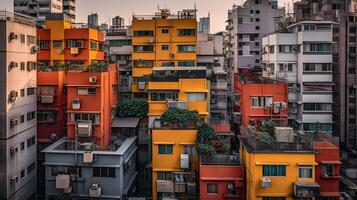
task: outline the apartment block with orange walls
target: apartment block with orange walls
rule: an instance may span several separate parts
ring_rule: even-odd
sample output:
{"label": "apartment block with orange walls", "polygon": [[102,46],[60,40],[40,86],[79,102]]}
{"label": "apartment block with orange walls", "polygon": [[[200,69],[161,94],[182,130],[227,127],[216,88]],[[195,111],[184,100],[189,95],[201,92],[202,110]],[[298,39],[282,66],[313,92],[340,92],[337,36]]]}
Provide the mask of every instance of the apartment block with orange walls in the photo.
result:
{"label": "apartment block with orange walls", "polygon": [[82,70],[74,71],[67,71],[67,119],[68,139],[73,140],[82,137],[83,141],[94,142],[99,149],[105,149],[109,145],[110,139],[111,129],[112,111],[117,103],[118,95],[117,93],[118,89],[118,74],[116,65],[112,64],[97,71],[80,71]]}
{"label": "apartment block with orange walls", "polygon": [[251,75],[242,75],[235,74],[235,85],[234,83],[236,99],[235,102],[235,116],[237,124],[242,126],[246,126],[250,124],[259,126],[263,120],[273,119],[279,126],[286,126],[288,121],[288,84],[282,81]]}
{"label": "apartment block with orange walls", "polygon": [[55,14],[49,14],[46,18],[44,28],[38,28],[37,31],[39,51],[37,57],[39,64],[45,66],[61,65],[66,64],[87,65],[91,64],[95,61],[104,61],[104,34],[98,30],[70,23],[67,15],[65,14],[53,13]]}

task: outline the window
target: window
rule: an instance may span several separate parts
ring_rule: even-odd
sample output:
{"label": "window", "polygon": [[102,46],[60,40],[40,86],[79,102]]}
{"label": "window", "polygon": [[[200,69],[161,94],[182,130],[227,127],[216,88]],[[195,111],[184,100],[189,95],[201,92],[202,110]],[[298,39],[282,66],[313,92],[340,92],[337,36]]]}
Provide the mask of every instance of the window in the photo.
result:
{"label": "window", "polygon": [[21,179],[25,177],[25,170],[21,170]]}
{"label": "window", "polygon": [[292,72],[296,64],[290,63],[287,64],[279,63],[279,71],[288,72]]}
{"label": "window", "polygon": [[254,14],[254,10],[250,10],[250,14]]}
{"label": "window", "polygon": [[260,30],[260,26],[256,26],[255,29],[256,30]]}
{"label": "window", "polygon": [[158,173],[157,171],[157,180],[171,180],[173,179],[173,175],[172,172],[159,171]]}
{"label": "window", "polygon": [[256,10],[255,12],[256,14],[260,14],[260,10]]}
{"label": "window", "polygon": [[27,148],[28,148],[36,144],[36,137],[34,136],[28,139],[27,140]]}
{"label": "window", "polygon": [[128,46],[132,45],[132,40],[128,39],[124,39],[126,40],[109,40],[109,44],[111,47],[115,47]]}
{"label": "window", "polygon": [[173,154],[173,145],[169,145],[161,144],[159,145],[158,146],[158,153],[161,154]]}
{"label": "window", "polygon": [[321,131],[330,132],[332,131],[332,124],[330,123],[303,123],[303,131],[310,132],[316,132],[317,130]]}
{"label": "window", "polygon": [[25,95],[25,90],[23,89],[21,89],[20,92],[21,97],[24,97]]}
{"label": "window", "polygon": [[312,166],[308,165],[304,166],[299,166],[298,171],[299,169],[298,173],[299,171],[299,178],[312,178],[312,170],[313,172]]}
{"label": "window", "polygon": [[53,43],[53,48],[62,48],[62,41],[60,40],[54,40]]}
{"label": "window", "polygon": [[98,123],[100,122],[100,118],[99,114],[89,113],[71,113],[71,120],[74,124],[77,121],[83,121],[81,120],[86,121],[92,121],[92,123]]}
{"label": "window", "polygon": [[242,24],[243,22],[243,18],[239,17],[238,20],[238,24]]}
{"label": "window", "polygon": [[98,48],[98,42],[94,41],[90,41],[90,49],[93,50],[97,50]]}
{"label": "window", "polygon": [[20,118],[20,123],[24,123],[25,121],[25,115],[21,115]]}
{"label": "window", "polygon": [[286,176],[286,166],[284,165],[263,165],[263,176]]}
{"label": "window", "polygon": [[255,22],[260,22],[260,18],[255,18]]}
{"label": "window", "polygon": [[20,65],[20,70],[25,70],[25,62],[21,62]]}
{"label": "window", "polygon": [[179,61],[178,64],[179,67],[182,67],[195,66],[195,62],[193,61]]}
{"label": "window", "polygon": [[206,93],[187,93],[187,101],[202,101],[206,100]]}
{"label": "window", "polygon": [[194,52],[195,50],[195,45],[178,45],[177,47],[177,51],[180,52]]}
{"label": "window", "polygon": [[55,95],[55,92],[56,86],[38,86],[37,93],[39,95]]}
{"label": "window", "polygon": [[103,167],[94,167],[93,170],[93,177],[110,177],[115,178],[115,168]]}
{"label": "window", "polygon": [[78,87],[77,90],[77,95],[96,95],[96,87]]}
{"label": "window", "polygon": [[39,45],[40,49],[50,49],[50,41],[39,41]]}
{"label": "window", "polygon": [[133,48],[134,52],[150,52],[154,51],[154,46],[152,45],[134,45]]}
{"label": "window", "polygon": [[261,4],[261,0],[255,0],[255,4]]}
{"label": "window", "polygon": [[165,51],[169,50],[169,45],[162,45],[161,48],[164,52]]}
{"label": "window", "polygon": [[20,146],[20,150],[24,150],[25,148],[25,142],[21,142]]}
{"label": "window", "polygon": [[303,46],[304,53],[309,53],[313,52],[322,53],[326,52],[327,53],[331,53],[332,51],[332,44],[328,43],[304,43]]}
{"label": "window", "polygon": [[36,40],[35,36],[27,35],[27,44],[36,44]]}
{"label": "window", "polygon": [[27,94],[28,96],[31,95],[35,94],[35,90],[37,89],[33,88],[27,88]]}
{"label": "window", "polygon": [[150,100],[153,101],[171,101],[169,100],[173,101],[177,101],[178,99],[178,92],[154,92],[150,93]]}
{"label": "window", "polygon": [[334,164],[323,164],[322,167],[322,173],[328,176],[334,176]]}
{"label": "window", "polygon": [[85,40],[67,40],[67,48],[85,48]]}
{"label": "window", "polygon": [[178,35],[181,36],[195,36],[196,34],[196,29],[178,29]]}
{"label": "window", "polygon": [[132,32],[134,33],[134,36],[153,36],[154,35],[154,31],[148,30],[143,30],[141,31],[136,31]]}
{"label": "window", "polygon": [[35,170],[36,166],[35,167],[35,162],[34,162],[28,166],[27,169],[27,175],[28,175]]}
{"label": "window", "polygon": [[269,53],[271,53],[271,54],[275,52],[275,46],[274,45],[270,45],[269,48]]}
{"label": "window", "polygon": [[21,43],[25,43],[25,35],[24,34],[20,34],[20,39]]}
{"label": "window", "polygon": [[162,29],[162,34],[168,34],[169,33],[169,29],[165,28]]}
{"label": "window", "polygon": [[304,30],[307,31],[311,31],[316,30],[316,26],[314,25],[304,25]]}
{"label": "window", "polygon": [[304,103],[304,106],[303,104],[304,111],[332,111],[332,104],[328,103]]}
{"label": "window", "polygon": [[332,72],[332,64],[330,63],[305,63],[304,62],[303,67],[304,72]]}
{"label": "window", "polygon": [[80,167],[76,167],[60,166],[51,166],[51,175],[53,176],[57,176],[59,174],[69,174],[73,176],[75,174],[77,178],[80,178],[81,176],[81,169]]}
{"label": "window", "polygon": [[44,122],[47,123],[55,122],[55,112],[51,111],[44,111],[38,110],[37,113],[37,119],[38,123]]}
{"label": "window", "polygon": [[218,184],[216,183],[207,183],[207,193],[217,194],[218,192]]}
{"label": "window", "polygon": [[272,97],[268,97],[260,96],[258,97],[251,97],[251,106],[254,107],[268,107],[272,105],[273,99]]}
{"label": "window", "polygon": [[191,156],[195,154],[194,153],[195,149],[193,145],[185,145],[183,146],[184,152],[184,154],[187,154]]}
{"label": "window", "polygon": [[31,120],[35,119],[36,115],[35,117],[35,111],[33,111],[28,113],[27,114],[27,121],[31,121]]}

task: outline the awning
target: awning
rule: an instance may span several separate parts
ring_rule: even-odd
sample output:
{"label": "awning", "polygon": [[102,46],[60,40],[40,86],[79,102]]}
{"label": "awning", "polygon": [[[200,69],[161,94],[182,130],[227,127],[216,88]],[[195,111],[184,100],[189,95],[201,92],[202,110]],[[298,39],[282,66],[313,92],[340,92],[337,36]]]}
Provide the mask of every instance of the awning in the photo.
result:
{"label": "awning", "polygon": [[201,180],[206,181],[232,181],[243,180],[243,178],[226,177],[225,177],[201,177]]}
{"label": "awning", "polygon": [[342,164],[342,162],[337,160],[333,161],[320,161],[320,163],[325,164]]}
{"label": "awning", "polygon": [[140,119],[138,118],[118,118],[116,117],[112,122],[111,127],[116,128],[136,128],[138,125]]}
{"label": "awning", "polygon": [[323,197],[340,197],[340,193],[338,192],[320,192],[320,196]]}
{"label": "awning", "polygon": [[331,86],[336,85],[334,83],[330,82],[304,82],[303,85],[318,85]]}

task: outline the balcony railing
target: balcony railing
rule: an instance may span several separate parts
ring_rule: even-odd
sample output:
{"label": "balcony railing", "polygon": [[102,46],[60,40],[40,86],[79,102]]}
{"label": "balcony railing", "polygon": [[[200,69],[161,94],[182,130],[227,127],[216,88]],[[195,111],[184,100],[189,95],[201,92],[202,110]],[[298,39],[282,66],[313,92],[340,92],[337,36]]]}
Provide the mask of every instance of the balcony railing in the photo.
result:
{"label": "balcony railing", "polygon": [[43,66],[39,66],[37,67],[37,71],[42,72],[62,71],[72,71],[91,72],[104,72],[108,71],[108,64],[103,63],[103,64],[84,65],[65,65],[49,66],[47,65]]}
{"label": "balcony railing", "polygon": [[159,119],[155,119],[153,123],[153,129],[157,129],[170,130],[174,129],[179,130],[196,130],[198,127],[198,123],[180,123],[176,124],[164,123]]}
{"label": "balcony railing", "polygon": [[240,159],[238,155],[231,155],[221,154],[217,154],[212,156],[206,155],[202,155],[200,156],[201,164],[206,165],[235,165],[239,166],[240,164]]}

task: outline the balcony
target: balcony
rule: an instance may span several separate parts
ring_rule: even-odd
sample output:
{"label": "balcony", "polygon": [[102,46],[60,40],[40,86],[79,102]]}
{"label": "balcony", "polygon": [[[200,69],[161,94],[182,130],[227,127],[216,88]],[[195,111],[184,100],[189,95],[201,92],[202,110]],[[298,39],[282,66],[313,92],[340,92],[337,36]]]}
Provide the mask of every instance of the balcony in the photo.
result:
{"label": "balcony", "polygon": [[234,188],[232,189],[227,189],[224,194],[223,199],[228,200],[236,200],[240,199],[243,200],[244,198],[244,192],[242,188]]}
{"label": "balcony", "polygon": [[320,185],[316,183],[307,183],[295,182],[294,185],[294,196],[297,198],[311,198],[320,196]]}
{"label": "balcony", "polygon": [[201,162],[201,164],[206,165],[234,165],[239,166],[240,164],[240,160],[238,155],[237,155],[218,154],[212,156],[206,155],[202,155],[200,156]]}

